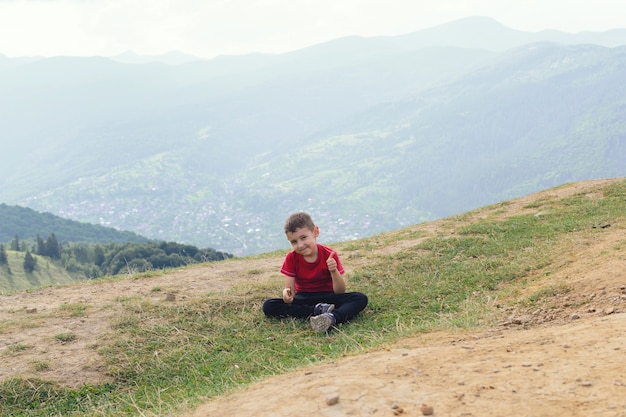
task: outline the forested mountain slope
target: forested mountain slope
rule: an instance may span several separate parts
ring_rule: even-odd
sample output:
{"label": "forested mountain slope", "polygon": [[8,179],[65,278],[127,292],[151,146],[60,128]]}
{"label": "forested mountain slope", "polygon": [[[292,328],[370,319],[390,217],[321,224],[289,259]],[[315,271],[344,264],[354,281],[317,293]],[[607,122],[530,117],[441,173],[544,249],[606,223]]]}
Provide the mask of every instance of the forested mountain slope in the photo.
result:
{"label": "forested mountain slope", "polygon": [[41,213],[29,208],[17,206],[10,206],[6,204],[0,203],[0,242],[8,242],[17,235],[22,240],[34,241],[38,235],[44,238],[53,232],[59,240],[71,242],[94,243],[142,242],[149,240],[132,232],[117,230],[113,228],[70,220],[48,213]]}
{"label": "forested mountain slope", "polygon": [[474,18],[399,37],[345,38],[286,54],[227,57],[172,66],[156,63],[131,65],[102,58],[58,57],[0,66],[0,121],[5,128],[0,153],[13,156],[0,166],[0,201],[27,206],[78,220],[129,230],[149,238],[183,242],[242,255],[286,247],[281,225],[287,214],[296,210],[312,210],[328,240],[347,240],[452,214],[571,181],[626,175],[625,75],[626,57],[622,30],[601,34],[526,33],[511,30],[488,19]]}

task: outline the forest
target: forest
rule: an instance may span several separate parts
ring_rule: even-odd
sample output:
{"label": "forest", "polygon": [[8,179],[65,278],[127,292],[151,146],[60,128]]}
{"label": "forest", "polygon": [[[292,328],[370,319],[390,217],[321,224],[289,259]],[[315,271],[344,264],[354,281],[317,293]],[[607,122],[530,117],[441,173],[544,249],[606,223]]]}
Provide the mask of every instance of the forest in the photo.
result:
{"label": "forest", "polygon": [[75,279],[91,279],[129,273],[138,273],[154,270],[179,267],[192,264],[223,260],[234,256],[231,254],[209,248],[201,249],[193,245],[167,241],[151,240],[131,232],[65,219],[46,212],[40,212],[24,207],[0,204],[0,273],[0,277],[16,277],[17,271],[11,271],[8,253],[18,254],[23,261],[19,266],[25,273],[32,274],[38,271],[47,274],[43,266],[38,266],[38,261],[48,260],[63,269]]}
{"label": "forest", "polygon": [[7,265],[7,250],[24,253],[24,271],[33,272],[37,267],[37,258],[33,254],[50,259],[60,264],[66,271],[74,276],[83,276],[88,279],[121,274],[143,272],[156,269],[174,268],[192,264],[222,260],[232,258],[233,255],[211,249],[200,249],[192,245],[181,244],[173,242],[157,241],[96,244],[66,242],[61,245],[53,232],[45,239],[38,235],[34,242],[22,240],[16,235],[8,245],[0,244],[0,265]]}

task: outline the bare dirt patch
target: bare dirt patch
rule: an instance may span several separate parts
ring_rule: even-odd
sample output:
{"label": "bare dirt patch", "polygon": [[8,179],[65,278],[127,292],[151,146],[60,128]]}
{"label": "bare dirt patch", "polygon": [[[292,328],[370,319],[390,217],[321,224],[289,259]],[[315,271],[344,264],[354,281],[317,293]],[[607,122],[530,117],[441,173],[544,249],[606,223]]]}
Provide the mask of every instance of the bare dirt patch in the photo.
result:
{"label": "bare dirt patch", "polygon": [[[258,416],[366,416],[421,415],[432,407],[435,416],[626,416],[626,251],[626,236],[624,224],[612,224],[594,238],[564,243],[552,272],[538,271],[523,289],[503,301],[495,326],[474,332],[439,332],[403,341],[397,345],[267,379],[226,396],[211,400],[186,415],[192,417],[219,415]],[[184,302],[208,291],[222,291],[243,280],[275,280],[278,288],[282,279],[278,271],[283,255],[271,257],[223,262],[145,278],[81,284],[38,290],[0,297],[0,379],[16,376],[45,378],[70,386],[106,380],[97,349],[115,317],[116,301],[119,297],[138,296],[161,302]],[[505,205],[499,216],[508,216],[529,211],[541,216],[540,209],[533,208],[533,201],[584,193],[613,180],[600,180],[574,184],[516,200]],[[415,227],[423,232],[420,236],[370,250],[372,256],[393,252],[435,233],[453,233],[446,219]],[[543,291],[553,293],[531,306],[519,302]],[[67,343],[54,339],[57,334],[75,333],[76,341]],[[358,268],[364,257],[356,257],[349,267]],[[341,244],[336,246],[340,253],[349,244]],[[603,198],[590,191],[589,198]]]}
{"label": "bare dirt patch", "polygon": [[[205,293],[224,291],[241,279],[258,280],[279,275],[275,268],[280,259],[267,258],[245,261],[228,261],[176,271],[163,275],[104,282],[90,282],[64,286],[46,288],[0,297],[0,379],[14,376],[43,378],[71,387],[77,387],[85,383],[94,383],[106,381],[107,377],[103,371],[101,358],[97,351],[115,319],[118,299],[126,297],[141,297],[157,302],[184,302]],[[68,342],[59,341],[57,335],[74,334],[75,340]]]}
{"label": "bare dirt patch", "polygon": [[[521,330],[494,330],[478,334],[436,334],[405,341],[398,346],[291,373],[260,382],[243,391],[207,403],[189,415],[196,417],[219,415],[227,411],[237,416],[420,416],[422,405],[432,406],[435,416],[626,416],[625,326],[626,314],[615,314],[561,325]],[[337,404],[328,405],[327,398],[339,396]]]}

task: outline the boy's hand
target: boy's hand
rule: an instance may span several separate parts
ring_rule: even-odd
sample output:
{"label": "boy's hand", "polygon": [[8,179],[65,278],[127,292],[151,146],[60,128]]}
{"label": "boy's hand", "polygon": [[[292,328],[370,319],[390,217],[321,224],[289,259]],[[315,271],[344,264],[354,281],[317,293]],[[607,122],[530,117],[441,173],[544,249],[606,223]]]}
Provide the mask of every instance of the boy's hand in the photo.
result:
{"label": "boy's hand", "polygon": [[334,257],[336,253],[335,251],[332,251],[329,256],[326,262],[327,262],[327,266],[330,272],[332,273],[337,271],[337,263]]}
{"label": "boy's hand", "polygon": [[291,288],[285,288],[284,287],[282,297],[283,295],[283,301],[288,304],[290,304],[292,303],[294,298]]}

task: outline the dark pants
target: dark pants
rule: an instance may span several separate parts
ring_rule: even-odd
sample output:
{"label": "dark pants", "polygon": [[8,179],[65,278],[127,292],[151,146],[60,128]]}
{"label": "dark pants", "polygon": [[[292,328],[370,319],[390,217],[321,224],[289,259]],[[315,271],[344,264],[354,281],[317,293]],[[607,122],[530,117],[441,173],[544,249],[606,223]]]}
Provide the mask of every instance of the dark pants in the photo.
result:
{"label": "dark pants", "polygon": [[311,293],[302,293],[296,293],[292,304],[286,304],[282,298],[274,298],[266,300],[263,305],[263,311],[267,317],[272,317],[281,318],[292,317],[302,319],[309,318],[313,313],[314,306],[318,303],[323,303],[334,304],[335,308],[332,313],[335,317],[337,323],[343,323],[347,322],[353,318],[367,306],[368,299],[365,294],[358,292],[352,292],[341,294],[336,294],[331,292]]}

